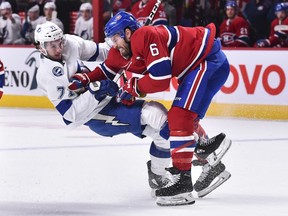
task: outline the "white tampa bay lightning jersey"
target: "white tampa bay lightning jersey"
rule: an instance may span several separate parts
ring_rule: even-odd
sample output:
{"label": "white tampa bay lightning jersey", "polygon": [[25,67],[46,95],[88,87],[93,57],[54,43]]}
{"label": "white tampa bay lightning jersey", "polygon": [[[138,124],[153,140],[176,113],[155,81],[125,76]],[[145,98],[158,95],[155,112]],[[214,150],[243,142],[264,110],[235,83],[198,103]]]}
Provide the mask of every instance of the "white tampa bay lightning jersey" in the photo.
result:
{"label": "white tampa bay lightning jersey", "polygon": [[24,43],[24,39],[21,37],[20,32],[22,27],[21,26],[21,20],[19,15],[17,14],[12,14],[13,18],[15,23],[12,22],[11,19],[4,19],[4,18],[0,16],[0,36],[3,40],[3,44],[22,44]]}
{"label": "white tampa bay lightning jersey", "polygon": [[84,40],[79,37],[71,35],[65,35],[65,39],[63,51],[63,62],[54,61],[43,56],[41,57],[37,74],[37,80],[38,86],[53,104],[63,117],[66,123],[73,123],[77,125],[80,125],[86,122],[96,115],[104,106],[108,104],[112,97],[107,97],[100,102],[96,100],[94,96],[88,91],[79,95],[68,90],[69,79],[77,72],[80,72],[80,60],[87,61],[87,60],[102,61],[106,59],[108,51],[110,47],[104,43],[97,44],[91,41]]}
{"label": "white tampa bay lightning jersey", "polygon": [[93,38],[93,18],[91,18],[88,20],[84,20],[81,16],[76,20],[74,34],[75,34],[86,40],[92,40]]}

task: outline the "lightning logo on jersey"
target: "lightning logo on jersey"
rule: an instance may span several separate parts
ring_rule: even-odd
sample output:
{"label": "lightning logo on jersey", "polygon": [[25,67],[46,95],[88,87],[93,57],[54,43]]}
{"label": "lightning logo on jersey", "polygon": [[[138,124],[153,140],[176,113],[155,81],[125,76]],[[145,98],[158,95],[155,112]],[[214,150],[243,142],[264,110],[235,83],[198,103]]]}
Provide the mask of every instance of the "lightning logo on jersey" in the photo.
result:
{"label": "lightning logo on jersey", "polygon": [[128,125],[130,124],[119,123],[118,120],[114,120],[115,116],[111,116],[107,115],[98,114],[94,117],[92,118],[95,120],[101,120],[106,122],[104,123],[111,124],[114,126],[123,126]]}

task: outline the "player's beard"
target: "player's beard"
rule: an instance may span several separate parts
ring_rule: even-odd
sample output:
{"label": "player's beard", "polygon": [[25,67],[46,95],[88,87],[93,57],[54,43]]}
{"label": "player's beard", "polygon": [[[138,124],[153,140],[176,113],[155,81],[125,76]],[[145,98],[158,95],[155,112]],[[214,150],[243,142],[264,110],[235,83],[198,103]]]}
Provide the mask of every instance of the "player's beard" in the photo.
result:
{"label": "player's beard", "polygon": [[125,46],[123,47],[118,48],[121,54],[124,58],[129,59],[132,55],[130,42],[127,42],[125,39]]}

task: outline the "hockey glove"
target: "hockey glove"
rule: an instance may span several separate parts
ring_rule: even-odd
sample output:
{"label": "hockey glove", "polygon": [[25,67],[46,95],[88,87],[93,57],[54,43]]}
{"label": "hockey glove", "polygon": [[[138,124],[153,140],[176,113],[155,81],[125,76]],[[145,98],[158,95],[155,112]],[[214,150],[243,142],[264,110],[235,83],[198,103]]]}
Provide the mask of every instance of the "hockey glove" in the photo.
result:
{"label": "hockey glove", "polygon": [[103,99],[107,96],[109,96],[113,97],[117,95],[119,89],[118,84],[110,80],[100,80],[102,81],[97,81],[89,84],[88,90],[89,90],[91,94],[93,94],[98,101],[100,101]]}
{"label": "hockey glove", "polygon": [[256,47],[270,47],[270,41],[267,39],[261,39],[256,42]]}
{"label": "hockey glove", "polygon": [[3,90],[4,80],[4,66],[1,60],[0,61],[0,100],[3,94]]}
{"label": "hockey glove", "polygon": [[117,97],[117,101],[122,103],[123,104],[128,106],[133,105],[135,101],[135,97],[127,92],[123,90],[123,86],[121,89],[120,87]]}
{"label": "hockey glove", "polygon": [[77,73],[71,77],[70,82],[68,86],[69,90],[74,91],[72,92],[80,93],[84,92],[86,87],[87,87],[90,82],[90,80],[87,74],[85,73]]}
{"label": "hockey glove", "polygon": [[119,97],[122,103],[126,105],[132,105],[135,101],[135,97],[143,97],[147,96],[145,94],[141,94],[139,90],[137,84],[138,86],[138,81],[139,79],[135,77],[132,77],[132,78],[128,80],[120,90],[119,93]]}

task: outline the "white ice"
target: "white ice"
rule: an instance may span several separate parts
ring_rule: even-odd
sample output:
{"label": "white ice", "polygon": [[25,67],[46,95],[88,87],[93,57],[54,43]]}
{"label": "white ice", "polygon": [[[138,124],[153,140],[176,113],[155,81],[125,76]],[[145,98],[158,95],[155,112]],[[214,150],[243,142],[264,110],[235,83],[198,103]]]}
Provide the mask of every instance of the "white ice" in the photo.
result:
{"label": "white ice", "polygon": [[[147,179],[146,162],[149,158],[149,145],[151,140],[147,138],[142,140],[129,134],[108,138],[102,137],[94,133],[84,126],[72,130],[68,130],[55,110],[31,109],[14,109],[0,108],[0,216],[38,216],[42,215],[57,216],[99,216],[174,216],[178,215],[185,216],[284,216],[288,215],[288,167],[287,163],[288,139],[288,121],[272,121],[207,117],[201,122],[211,137],[223,131],[233,140],[232,147],[222,160],[232,175],[230,179],[210,194],[203,198],[196,198],[195,205],[171,207],[160,207],[155,204],[155,200],[151,197]],[[201,168],[193,168],[193,182],[197,179]]]}

